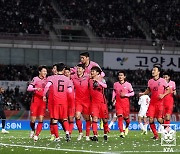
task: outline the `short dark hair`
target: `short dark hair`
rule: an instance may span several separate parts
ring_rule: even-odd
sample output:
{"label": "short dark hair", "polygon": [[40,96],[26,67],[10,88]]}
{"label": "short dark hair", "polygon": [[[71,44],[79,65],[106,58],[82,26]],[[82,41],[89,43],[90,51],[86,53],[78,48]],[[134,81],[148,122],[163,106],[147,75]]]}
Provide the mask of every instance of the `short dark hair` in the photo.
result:
{"label": "short dark hair", "polygon": [[161,70],[162,66],[161,64],[155,64],[154,63],[153,68],[158,68],[158,71],[161,72],[162,68]]}
{"label": "short dark hair", "polygon": [[64,71],[62,70],[66,67],[64,63],[59,63],[55,66],[57,66],[57,71],[59,72],[60,71]]}
{"label": "short dark hair", "polygon": [[101,70],[98,66],[94,66],[90,69],[92,70],[96,70],[94,71],[99,72],[100,75],[102,71]]}
{"label": "short dark hair", "polygon": [[40,65],[38,68],[39,73],[42,69],[46,69],[47,71],[47,67],[44,65]]}
{"label": "short dark hair", "polygon": [[53,64],[53,68],[55,65],[57,68],[57,63]]}
{"label": "short dark hair", "polygon": [[89,57],[89,53],[88,52],[84,52],[79,55],[82,56]]}
{"label": "short dark hair", "polygon": [[85,69],[85,64],[79,64],[76,66],[81,67],[84,69]]}
{"label": "short dark hair", "polygon": [[119,76],[119,73],[123,73],[124,75],[125,76],[126,76],[126,72],[123,70],[119,70],[118,73]]}
{"label": "short dark hair", "polygon": [[168,72],[164,72],[163,75],[169,75],[167,76],[171,77],[170,73]]}
{"label": "short dark hair", "polygon": [[65,69],[65,70],[69,70],[70,72],[70,67],[66,66]]}

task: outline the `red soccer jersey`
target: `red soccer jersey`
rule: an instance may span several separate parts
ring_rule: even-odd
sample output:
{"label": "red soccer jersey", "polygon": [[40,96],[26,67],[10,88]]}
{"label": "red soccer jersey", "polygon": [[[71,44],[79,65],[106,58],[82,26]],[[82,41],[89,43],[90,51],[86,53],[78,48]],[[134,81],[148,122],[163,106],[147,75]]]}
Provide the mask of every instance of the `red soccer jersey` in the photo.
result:
{"label": "red soccer jersey", "polygon": [[167,88],[168,86],[168,85],[165,79],[161,78],[157,79],[159,80],[150,79],[148,82],[148,88],[150,89],[151,93],[151,100],[150,102],[154,104],[155,103],[159,103],[157,102],[162,100],[159,99],[159,95],[161,94],[164,94],[166,86]]}
{"label": "red soccer jersey", "polygon": [[[104,89],[99,83],[97,87],[94,87],[94,81],[95,80],[91,79],[89,81],[90,97],[91,96],[92,103],[106,103],[106,101],[104,93]],[[105,81],[106,80],[102,79],[102,82],[105,83]]]}
{"label": "red soccer jersey", "polygon": [[175,82],[170,80],[168,84],[169,87],[171,92],[169,93],[171,94],[166,95],[164,98],[164,104],[167,105],[169,104],[169,106],[172,102],[173,104],[173,91],[177,90],[176,89],[176,85]]}
{"label": "red soccer jersey", "polygon": [[41,90],[39,91],[35,90],[37,91],[34,91],[34,97],[43,97],[43,93],[45,86],[47,82],[46,78],[42,78],[42,79],[38,76],[36,77],[34,77],[30,84],[35,88],[41,88]]}
{"label": "red soccer jersey", "polygon": [[115,82],[113,87],[114,93],[115,91],[116,103],[125,104],[123,103],[128,103],[129,102],[129,98],[127,97],[123,97],[119,96],[122,94],[120,93],[124,93],[125,95],[129,93],[133,92],[133,90],[132,86],[129,82],[125,81],[122,85],[120,82]]}
{"label": "red soccer jersey", "polygon": [[89,90],[88,86],[89,76],[87,75],[83,75],[82,77],[78,77],[76,74],[71,77],[74,85],[75,93],[75,98],[76,102],[83,102],[90,98]]}
{"label": "red soccer jersey", "polygon": [[52,76],[52,77],[49,82],[53,83],[52,84],[53,92],[53,103],[56,104],[66,104],[67,102],[68,88],[71,87],[71,82],[69,78],[63,75],[56,75]]}

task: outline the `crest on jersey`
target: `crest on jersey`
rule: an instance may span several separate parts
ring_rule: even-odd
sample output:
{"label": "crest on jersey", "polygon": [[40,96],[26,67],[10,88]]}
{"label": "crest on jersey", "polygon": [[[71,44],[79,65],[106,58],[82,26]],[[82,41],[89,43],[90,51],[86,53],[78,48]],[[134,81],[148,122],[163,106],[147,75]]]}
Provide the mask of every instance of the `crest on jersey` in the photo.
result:
{"label": "crest on jersey", "polygon": [[176,146],[176,125],[174,124],[163,124],[161,125],[165,128],[162,130],[161,137],[161,146]]}

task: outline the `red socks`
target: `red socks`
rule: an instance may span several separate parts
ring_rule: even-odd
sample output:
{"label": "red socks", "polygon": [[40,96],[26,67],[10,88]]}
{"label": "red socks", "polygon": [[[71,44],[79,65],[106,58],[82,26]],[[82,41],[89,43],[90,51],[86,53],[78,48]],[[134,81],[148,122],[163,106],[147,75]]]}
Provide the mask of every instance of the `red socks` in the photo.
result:
{"label": "red socks", "polygon": [[88,120],[86,122],[86,136],[89,136],[90,134],[91,122],[92,121]]}
{"label": "red socks", "polygon": [[42,129],[43,123],[44,122],[38,122],[38,124],[36,130],[36,135],[37,137],[40,133]]}
{"label": "red socks", "polygon": [[76,119],[76,124],[80,134],[81,132],[82,134],[82,121],[80,119]]}
{"label": "red socks", "polygon": [[107,134],[109,132],[108,127],[108,123],[107,122],[103,124],[104,130],[104,134]]}
{"label": "red socks", "polygon": [[123,117],[121,116],[119,117],[118,118],[118,125],[120,132],[123,132]]}
{"label": "red socks", "polygon": [[92,124],[93,134],[96,135],[97,135],[97,128],[98,130],[97,122],[94,122],[93,120]]}
{"label": "red socks", "polygon": [[126,128],[128,128],[130,123],[130,122],[129,118],[125,119],[124,119],[126,123]]}
{"label": "red socks", "polygon": [[158,135],[155,124],[154,123],[150,123],[150,127],[155,137],[158,137]]}
{"label": "red socks", "polygon": [[72,134],[72,131],[74,127],[74,122],[72,121],[73,122],[69,122],[69,133]]}

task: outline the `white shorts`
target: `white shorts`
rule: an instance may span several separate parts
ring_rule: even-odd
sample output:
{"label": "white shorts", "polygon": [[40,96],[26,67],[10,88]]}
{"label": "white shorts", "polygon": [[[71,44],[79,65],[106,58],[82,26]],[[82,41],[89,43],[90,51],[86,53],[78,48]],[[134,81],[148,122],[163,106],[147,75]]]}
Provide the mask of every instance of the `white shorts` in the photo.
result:
{"label": "white shorts", "polygon": [[140,110],[138,114],[139,117],[147,117],[146,114],[147,110]]}

